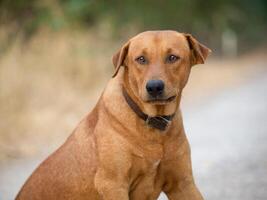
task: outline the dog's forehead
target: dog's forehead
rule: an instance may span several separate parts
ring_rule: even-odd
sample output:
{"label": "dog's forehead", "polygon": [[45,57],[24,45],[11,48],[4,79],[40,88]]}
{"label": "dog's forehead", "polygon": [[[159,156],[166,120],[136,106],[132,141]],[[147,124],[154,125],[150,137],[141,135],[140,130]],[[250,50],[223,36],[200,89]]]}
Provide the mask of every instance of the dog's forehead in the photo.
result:
{"label": "dog's forehead", "polygon": [[130,42],[130,51],[136,51],[145,49],[147,50],[151,49],[151,50],[160,48],[165,49],[185,49],[185,51],[188,47],[188,44],[186,39],[184,35],[181,33],[174,31],[148,31],[139,34],[131,39]]}

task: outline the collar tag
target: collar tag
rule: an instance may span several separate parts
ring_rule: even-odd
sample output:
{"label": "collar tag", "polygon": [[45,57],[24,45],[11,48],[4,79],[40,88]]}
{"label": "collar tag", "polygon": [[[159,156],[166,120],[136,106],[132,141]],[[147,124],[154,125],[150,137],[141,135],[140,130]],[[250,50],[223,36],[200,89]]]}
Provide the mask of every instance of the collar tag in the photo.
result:
{"label": "collar tag", "polygon": [[151,126],[152,127],[156,128],[162,131],[166,130],[166,129],[170,123],[171,121],[161,116],[152,117],[148,116],[147,117],[146,121],[145,119],[146,124]]}
{"label": "collar tag", "polygon": [[145,122],[145,123],[149,125],[150,123],[151,117],[149,116],[147,116],[147,118]]}

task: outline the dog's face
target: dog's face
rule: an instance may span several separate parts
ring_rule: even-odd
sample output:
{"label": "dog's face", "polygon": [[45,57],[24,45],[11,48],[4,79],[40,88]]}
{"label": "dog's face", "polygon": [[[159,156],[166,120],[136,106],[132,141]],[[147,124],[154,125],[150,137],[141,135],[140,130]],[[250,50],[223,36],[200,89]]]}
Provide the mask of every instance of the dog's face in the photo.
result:
{"label": "dog's face", "polygon": [[138,97],[145,103],[156,105],[163,105],[175,102],[175,100],[179,95],[184,87],[188,79],[190,71],[192,65],[203,63],[208,55],[210,51],[208,48],[201,44],[188,34],[184,34],[173,31],[149,31],[140,34],[129,40],[113,58],[113,62],[116,68],[115,76],[122,65],[126,67],[126,72],[128,83],[134,94]]}

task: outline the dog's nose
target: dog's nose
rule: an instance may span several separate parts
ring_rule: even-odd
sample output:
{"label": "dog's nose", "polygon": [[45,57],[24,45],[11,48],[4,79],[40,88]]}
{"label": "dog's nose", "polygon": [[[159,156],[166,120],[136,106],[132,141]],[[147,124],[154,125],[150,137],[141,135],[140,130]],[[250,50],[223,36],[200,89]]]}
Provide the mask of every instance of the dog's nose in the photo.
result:
{"label": "dog's nose", "polygon": [[164,82],[161,80],[149,80],[146,85],[146,89],[149,94],[153,97],[156,97],[162,94],[164,89]]}

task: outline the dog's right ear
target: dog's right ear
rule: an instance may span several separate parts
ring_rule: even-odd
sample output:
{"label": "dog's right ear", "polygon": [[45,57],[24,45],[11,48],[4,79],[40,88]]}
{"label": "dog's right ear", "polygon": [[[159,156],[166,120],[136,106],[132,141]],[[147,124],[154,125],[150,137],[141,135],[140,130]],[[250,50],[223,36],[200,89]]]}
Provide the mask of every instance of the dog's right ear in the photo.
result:
{"label": "dog's right ear", "polygon": [[123,45],[121,49],[115,54],[113,55],[112,60],[113,64],[115,68],[115,71],[112,77],[113,78],[117,75],[121,66],[123,66],[124,61],[127,55],[130,42],[127,42],[127,43]]}

